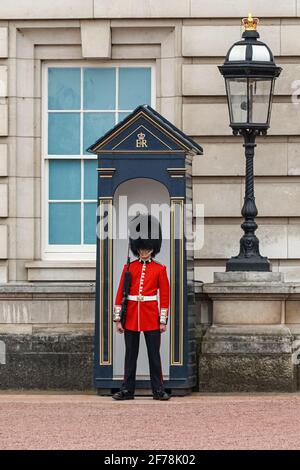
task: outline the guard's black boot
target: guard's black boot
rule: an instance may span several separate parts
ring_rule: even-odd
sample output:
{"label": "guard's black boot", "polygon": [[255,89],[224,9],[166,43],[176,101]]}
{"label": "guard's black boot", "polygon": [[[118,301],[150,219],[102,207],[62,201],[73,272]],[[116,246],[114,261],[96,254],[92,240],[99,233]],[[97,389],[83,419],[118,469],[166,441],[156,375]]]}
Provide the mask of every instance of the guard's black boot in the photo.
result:
{"label": "guard's black boot", "polygon": [[134,393],[129,391],[125,389],[121,389],[121,390],[112,395],[112,398],[116,400],[130,400],[134,399]]}
{"label": "guard's black boot", "polygon": [[158,400],[165,401],[170,399],[171,397],[168,393],[163,390],[158,390],[153,392],[153,398],[154,400]]}

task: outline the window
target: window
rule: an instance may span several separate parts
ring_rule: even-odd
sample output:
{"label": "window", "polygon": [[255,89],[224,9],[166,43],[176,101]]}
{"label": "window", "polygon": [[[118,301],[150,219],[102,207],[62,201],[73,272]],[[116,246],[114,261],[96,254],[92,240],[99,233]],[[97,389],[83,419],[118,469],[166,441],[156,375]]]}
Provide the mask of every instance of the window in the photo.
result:
{"label": "window", "polygon": [[50,259],[94,259],[96,239],[97,170],[97,157],[88,153],[86,149],[119,121],[123,119],[140,104],[151,104],[152,90],[152,68],[148,66],[116,66],[100,67],[58,66],[48,65],[45,69],[45,82],[47,91],[45,103],[44,144],[45,169],[44,174],[45,188],[44,223],[44,257]]}

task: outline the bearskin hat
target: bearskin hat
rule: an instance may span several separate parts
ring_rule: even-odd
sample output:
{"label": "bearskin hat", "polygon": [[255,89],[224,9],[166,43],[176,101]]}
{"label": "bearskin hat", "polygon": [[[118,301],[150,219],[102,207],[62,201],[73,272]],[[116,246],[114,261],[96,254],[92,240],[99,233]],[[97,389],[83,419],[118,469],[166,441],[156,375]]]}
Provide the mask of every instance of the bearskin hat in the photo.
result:
{"label": "bearskin hat", "polygon": [[162,237],[161,226],[158,220],[154,216],[143,214],[138,214],[130,221],[129,234],[129,238],[130,248],[133,254],[137,257],[139,256],[138,250],[142,249],[153,250],[152,255],[150,256],[154,257],[160,251],[162,242]]}

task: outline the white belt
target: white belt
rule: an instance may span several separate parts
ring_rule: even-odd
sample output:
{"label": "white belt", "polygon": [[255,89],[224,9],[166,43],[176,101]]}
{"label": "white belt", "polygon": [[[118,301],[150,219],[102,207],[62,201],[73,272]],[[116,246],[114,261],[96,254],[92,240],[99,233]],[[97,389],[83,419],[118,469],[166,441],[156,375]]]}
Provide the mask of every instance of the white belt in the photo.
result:
{"label": "white belt", "polygon": [[146,295],[128,295],[128,300],[139,301],[150,301],[157,300],[157,295],[148,296]]}

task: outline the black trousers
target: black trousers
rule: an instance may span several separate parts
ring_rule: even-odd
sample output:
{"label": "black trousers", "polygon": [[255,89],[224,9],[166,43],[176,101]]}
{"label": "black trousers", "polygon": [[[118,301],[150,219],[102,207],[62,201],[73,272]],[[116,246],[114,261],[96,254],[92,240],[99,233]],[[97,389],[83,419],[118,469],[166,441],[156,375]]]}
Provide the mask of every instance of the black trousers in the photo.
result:
{"label": "black trousers", "polygon": [[[144,334],[146,343],[149,362],[150,376],[152,391],[163,389],[163,379],[160,354],[160,350],[161,334],[160,330],[153,330],[151,331],[144,331]],[[122,387],[133,393],[135,389],[136,375],[137,361],[139,349],[140,336],[140,332],[137,331],[125,330],[124,334],[125,336],[125,366],[123,387]]]}

